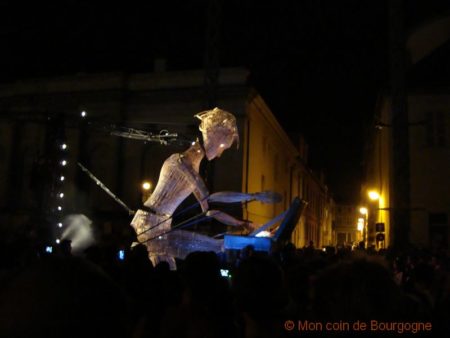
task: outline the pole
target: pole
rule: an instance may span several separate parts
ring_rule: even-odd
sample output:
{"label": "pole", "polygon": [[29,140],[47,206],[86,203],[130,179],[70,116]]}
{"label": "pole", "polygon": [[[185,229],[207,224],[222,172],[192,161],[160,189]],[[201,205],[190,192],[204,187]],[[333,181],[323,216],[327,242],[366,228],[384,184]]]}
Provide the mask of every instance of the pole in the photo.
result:
{"label": "pole", "polygon": [[134,215],[135,211],[131,209],[121,200],[115,194],[111,192],[109,188],[108,188],[95,176],[86,168],[80,163],[78,161],[78,166],[95,182],[96,182],[99,187],[103,190],[125,209],[128,211],[129,215]]}
{"label": "pole", "polygon": [[410,216],[409,212],[410,198],[410,173],[409,138],[407,100],[405,81],[405,72],[406,54],[405,49],[404,4],[404,0],[393,0],[389,2],[389,21],[390,66],[390,83],[392,107],[392,127],[393,153],[392,157],[393,171],[393,183],[391,193],[394,207],[392,215],[393,235],[393,243],[395,248],[402,250],[409,244]]}

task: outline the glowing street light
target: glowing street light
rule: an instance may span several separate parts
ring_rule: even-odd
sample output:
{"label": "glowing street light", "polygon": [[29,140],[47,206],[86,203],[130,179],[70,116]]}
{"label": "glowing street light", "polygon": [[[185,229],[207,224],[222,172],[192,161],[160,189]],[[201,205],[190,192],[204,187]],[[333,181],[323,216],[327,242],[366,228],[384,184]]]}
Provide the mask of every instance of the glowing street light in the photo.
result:
{"label": "glowing street light", "polygon": [[81,117],[83,118],[86,117],[87,114],[86,111],[82,111],[81,113]]}
{"label": "glowing street light", "polygon": [[368,213],[368,209],[365,207],[361,207],[359,210],[360,213],[364,215],[367,215]]}
{"label": "glowing street light", "polygon": [[147,191],[151,189],[152,186],[150,182],[146,181],[145,180],[142,184],[142,189]]}
{"label": "glowing street light", "polygon": [[373,201],[379,200],[380,196],[379,193],[373,190],[369,191],[368,194],[369,198]]}

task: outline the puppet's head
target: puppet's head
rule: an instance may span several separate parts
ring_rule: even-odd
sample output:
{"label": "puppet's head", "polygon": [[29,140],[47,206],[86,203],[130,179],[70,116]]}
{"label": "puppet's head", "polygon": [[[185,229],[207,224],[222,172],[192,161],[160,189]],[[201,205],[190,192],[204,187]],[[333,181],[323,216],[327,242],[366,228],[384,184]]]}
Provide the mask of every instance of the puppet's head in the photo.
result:
{"label": "puppet's head", "polygon": [[204,111],[195,115],[201,122],[199,129],[202,133],[204,146],[206,157],[210,160],[220,156],[224,150],[230,148],[235,141],[238,147],[239,144],[239,137],[235,117],[230,113],[216,107],[211,110]]}

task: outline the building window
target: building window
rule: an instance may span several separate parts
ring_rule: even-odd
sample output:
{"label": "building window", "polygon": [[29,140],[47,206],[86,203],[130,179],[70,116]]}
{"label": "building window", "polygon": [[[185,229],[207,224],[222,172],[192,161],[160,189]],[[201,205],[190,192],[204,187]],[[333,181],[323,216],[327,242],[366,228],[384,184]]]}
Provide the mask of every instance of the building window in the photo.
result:
{"label": "building window", "polygon": [[301,175],[299,173],[298,178],[298,196],[301,198],[305,197],[303,195],[303,179]]}
{"label": "building window", "polygon": [[436,115],[436,131],[437,145],[440,147],[444,147],[447,145],[446,124],[446,117],[444,113],[439,111]]}
{"label": "building window", "polygon": [[430,245],[432,249],[448,249],[449,245],[448,241],[449,235],[448,217],[447,213],[429,213],[429,235]]}
{"label": "building window", "polygon": [[265,135],[263,135],[262,142],[262,147],[263,155],[266,155],[268,146],[267,136]]}
{"label": "building window", "polygon": [[429,213],[429,224],[432,225],[447,225],[448,223],[448,218],[446,213]]}
{"label": "building window", "polygon": [[427,120],[426,129],[426,145],[430,147],[443,147],[447,146],[448,141],[447,130],[447,120],[445,112],[428,112],[426,115],[426,122]]}
{"label": "building window", "polygon": [[276,182],[278,181],[279,173],[279,168],[280,164],[279,163],[279,159],[278,155],[275,155],[274,162],[274,181]]}

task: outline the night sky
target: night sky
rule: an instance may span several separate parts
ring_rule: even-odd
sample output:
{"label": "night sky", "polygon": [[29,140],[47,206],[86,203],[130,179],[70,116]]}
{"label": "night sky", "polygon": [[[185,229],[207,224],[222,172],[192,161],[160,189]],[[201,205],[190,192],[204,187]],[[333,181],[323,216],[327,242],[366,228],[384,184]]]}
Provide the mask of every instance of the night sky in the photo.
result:
{"label": "night sky", "polygon": [[[221,66],[245,66],[251,71],[250,82],[261,94],[287,131],[303,133],[310,145],[310,163],[315,170],[325,169],[328,184],[338,201],[357,202],[362,173],[361,168],[364,129],[373,111],[379,90],[388,84],[388,35],[387,2],[381,0],[365,1],[355,0],[327,1],[321,0],[289,1],[276,0],[254,1],[227,0],[223,2],[220,24],[220,43],[219,50]],[[140,72],[152,71],[154,58],[166,58],[168,70],[193,69],[203,67],[206,36],[206,0],[188,1],[158,1],[94,4],[90,1],[60,1],[49,6],[41,2],[19,5],[16,0],[0,2],[1,70],[1,82],[39,76],[68,75],[83,72],[121,71]],[[416,24],[423,16],[438,13],[448,3],[444,1],[431,1],[436,7],[429,7],[430,1],[408,1],[408,25]]]}

